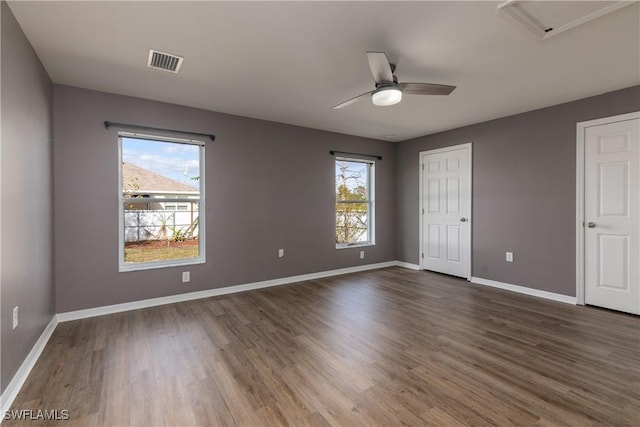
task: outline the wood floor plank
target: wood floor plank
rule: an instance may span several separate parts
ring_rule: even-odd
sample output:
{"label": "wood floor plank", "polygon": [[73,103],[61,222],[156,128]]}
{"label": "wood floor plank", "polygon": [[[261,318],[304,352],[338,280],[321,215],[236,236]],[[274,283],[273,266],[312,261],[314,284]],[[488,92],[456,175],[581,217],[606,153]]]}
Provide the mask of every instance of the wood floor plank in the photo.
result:
{"label": "wood floor plank", "polygon": [[[437,426],[636,426],[640,424],[640,318],[593,307],[574,306],[475,285],[453,277],[398,268],[389,268],[162,306],[59,324],[12,406],[12,410],[69,410],[69,421],[37,421],[37,425],[118,426]],[[34,426],[34,421],[6,420],[4,426]]]}

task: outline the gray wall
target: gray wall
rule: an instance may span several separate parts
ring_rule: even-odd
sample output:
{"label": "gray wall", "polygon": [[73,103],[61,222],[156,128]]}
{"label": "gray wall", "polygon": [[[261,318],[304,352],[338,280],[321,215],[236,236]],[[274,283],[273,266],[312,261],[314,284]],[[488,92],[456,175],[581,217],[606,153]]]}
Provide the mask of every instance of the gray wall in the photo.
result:
{"label": "gray wall", "polygon": [[[410,140],[399,143],[397,154],[398,260],[419,263],[419,224],[418,219],[419,189],[418,152],[469,142],[473,142],[473,194],[472,275],[478,277],[567,295],[575,296],[575,223],[576,123],[583,121],[640,110],[640,85],[627,89]],[[505,262],[505,251],[514,251],[514,263]]]}
{"label": "gray wall", "polygon": [[[395,260],[395,164],[395,146],[390,143],[217,113],[174,105],[56,85],[54,89],[56,281],[56,311],[62,312],[334,269]],[[124,273],[118,273],[117,131],[103,128],[105,120],[217,134],[215,142],[206,142],[206,264]],[[383,155],[383,160],[376,163],[376,246],[365,248],[365,260],[359,260],[358,249],[335,249],[334,224],[334,158],[328,154],[330,149]],[[180,283],[180,272],[191,270],[191,283]],[[277,258],[277,248],[285,248],[285,258]]]}
{"label": "gray wall", "polygon": [[[1,330],[1,389],[4,390],[54,314],[53,295],[52,205],[52,85],[49,78],[4,0],[1,4],[1,100],[2,122],[0,155],[1,159],[1,235],[0,288],[2,309]],[[13,306],[19,306],[19,327],[12,331],[11,315]]]}

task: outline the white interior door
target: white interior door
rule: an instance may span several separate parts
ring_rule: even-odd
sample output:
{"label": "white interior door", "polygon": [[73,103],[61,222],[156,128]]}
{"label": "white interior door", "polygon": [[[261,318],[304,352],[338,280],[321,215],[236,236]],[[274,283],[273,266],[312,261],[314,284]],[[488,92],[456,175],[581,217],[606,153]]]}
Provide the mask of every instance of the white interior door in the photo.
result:
{"label": "white interior door", "polygon": [[585,155],[584,176],[584,263],[585,303],[631,313],[640,314],[640,120],[636,118],[617,122],[586,127],[584,131],[584,151]]}
{"label": "white interior door", "polygon": [[471,143],[452,147],[424,152],[420,155],[421,191],[420,215],[421,221],[421,268],[471,279]]}

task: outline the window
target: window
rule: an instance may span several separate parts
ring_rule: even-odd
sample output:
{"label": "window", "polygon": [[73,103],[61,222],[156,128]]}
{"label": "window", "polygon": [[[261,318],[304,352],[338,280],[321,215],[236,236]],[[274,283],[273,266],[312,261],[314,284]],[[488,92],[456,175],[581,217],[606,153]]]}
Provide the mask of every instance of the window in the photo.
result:
{"label": "window", "polygon": [[336,158],[335,165],[336,223],[336,247],[341,248],[359,245],[374,245],[374,240],[374,179],[375,163],[369,161],[341,158]]}
{"label": "window", "polygon": [[164,209],[167,210],[189,210],[190,208],[190,204],[188,203],[164,203]]}
{"label": "window", "polygon": [[204,239],[204,144],[199,141],[154,137],[136,134],[119,133],[119,188],[120,236],[119,263],[120,271],[127,271],[205,262]]}

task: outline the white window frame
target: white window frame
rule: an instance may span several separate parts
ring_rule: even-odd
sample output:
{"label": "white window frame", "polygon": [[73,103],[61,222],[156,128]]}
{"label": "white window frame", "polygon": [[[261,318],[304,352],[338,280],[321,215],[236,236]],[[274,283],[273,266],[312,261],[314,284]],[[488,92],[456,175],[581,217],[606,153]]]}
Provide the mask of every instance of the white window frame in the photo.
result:
{"label": "white window frame", "polygon": [[[336,249],[342,249],[375,246],[375,165],[375,161],[366,159],[336,156],[333,164],[334,176],[335,172],[336,162],[343,161],[363,163],[368,165],[367,178],[367,186],[368,192],[367,203],[368,207],[367,218],[367,232],[369,239],[363,242],[341,243],[336,242],[335,245]],[[334,205],[334,224],[336,219],[336,211],[335,207],[339,202],[336,198]],[[335,175],[334,178],[334,198],[336,191],[336,186]],[[334,225],[334,240],[335,238],[335,223]]]}
{"label": "white window frame", "polygon": [[[205,196],[205,141],[145,134],[125,132],[118,132],[118,175],[119,231],[119,271],[124,272],[155,269],[160,268],[201,264],[206,263],[205,242],[206,233]],[[123,138],[140,139],[199,146],[199,180],[200,197],[198,204],[199,229],[198,234],[198,257],[173,260],[147,262],[141,263],[124,263],[125,240],[124,219],[124,205],[128,202],[136,203],[139,199],[123,197],[122,187],[122,174],[123,152],[122,148]],[[186,197],[182,199],[171,199],[176,205],[181,202],[190,203],[195,201]],[[145,202],[156,200],[166,204],[166,198],[144,198]]]}

